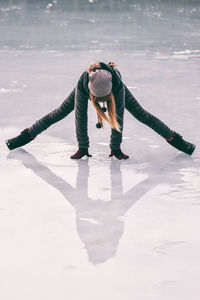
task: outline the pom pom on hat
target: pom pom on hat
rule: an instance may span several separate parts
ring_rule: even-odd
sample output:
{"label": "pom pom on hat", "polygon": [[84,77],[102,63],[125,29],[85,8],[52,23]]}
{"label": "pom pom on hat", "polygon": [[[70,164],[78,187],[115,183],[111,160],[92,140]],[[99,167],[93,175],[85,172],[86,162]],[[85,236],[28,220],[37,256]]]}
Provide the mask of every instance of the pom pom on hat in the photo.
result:
{"label": "pom pom on hat", "polygon": [[102,97],[106,96],[110,94],[112,90],[112,76],[110,72],[106,70],[102,69],[97,69],[95,70],[90,72],[89,75],[89,81],[88,86],[91,93],[96,97]]}

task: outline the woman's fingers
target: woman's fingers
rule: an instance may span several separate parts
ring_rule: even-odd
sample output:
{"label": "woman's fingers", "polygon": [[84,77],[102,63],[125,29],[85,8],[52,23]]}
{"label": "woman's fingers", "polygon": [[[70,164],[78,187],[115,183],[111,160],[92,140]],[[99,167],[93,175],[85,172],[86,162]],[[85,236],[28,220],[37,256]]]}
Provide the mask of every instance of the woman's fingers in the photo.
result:
{"label": "woman's fingers", "polygon": [[87,157],[91,157],[93,156],[88,153],[88,149],[81,149],[79,148],[77,152],[73,155],[72,154],[71,159],[80,159],[84,156],[87,155]]}
{"label": "woman's fingers", "polygon": [[124,154],[121,150],[121,149],[117,150],[111,150],[111,155],[110,153],[109,157],[115,156],[117,159],[121,160],[123,159],[127,159],[130,157],[128,155]]}

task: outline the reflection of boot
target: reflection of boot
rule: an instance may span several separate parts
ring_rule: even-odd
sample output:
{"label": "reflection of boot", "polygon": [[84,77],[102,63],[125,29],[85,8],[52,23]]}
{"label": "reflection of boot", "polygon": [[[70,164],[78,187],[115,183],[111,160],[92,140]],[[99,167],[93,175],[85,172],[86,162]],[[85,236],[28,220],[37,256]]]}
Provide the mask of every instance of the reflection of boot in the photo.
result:
{"label": "reflection of boot", "polygon": [[184,140],[178,133],[174,132],[172,137],[168,140],[166,141],[170,144],[179,150],[189,155],[192,155],[193,151],[194,152],[196,145],[190,143]]}
{"label": "reflection of boot", "polygon": [[29,132],[29,129],[27,128],[23,130],[18,136],[11,139],[6,140],[7,147],[11,150],[15,149],[16,148],[20,147],[28,143],[34,139],[35,138],[31,136]]}

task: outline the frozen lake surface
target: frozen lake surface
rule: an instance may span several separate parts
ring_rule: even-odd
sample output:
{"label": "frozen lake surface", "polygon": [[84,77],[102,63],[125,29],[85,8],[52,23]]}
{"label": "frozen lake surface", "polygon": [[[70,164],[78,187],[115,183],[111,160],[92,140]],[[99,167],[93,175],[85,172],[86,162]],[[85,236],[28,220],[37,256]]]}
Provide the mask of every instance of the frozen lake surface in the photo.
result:
{"label": "frozen lake surface", "polygon": [[[63,1],[35,1],[34,5],[26,1],[0,1],[0,79],[0,161],[1,165],[0,228],[1,237],[0,258],[0,287],[2,300],[51,300],[78,299],[151,300],[198,300],[200,295],[199,279],[200,275],[199,255],[200,251],[200,154],[199,118],[200,112],[200,43],[200,5],[198,1],[159,1],[115,1]],[[66,98],[89,63],[94,60],[103,61],[116,61],[125,83],[144,107],[197,146],[192,158],[179,152],[166,143],[161,137],[126,113],[122,149],[131,157],[126,162],[108,158],[110,129],[106,126],[105,130],[97,130],[95,126],[97,119],[93,109],[89,106],[89,132],[92,158],[74,161],[69,158],[77,149],[75,134],[74,113],[48,129],[31,143],[21,148],[10,152],[5,145],[5,140],[16,135],[35,121],[58,106]]]}

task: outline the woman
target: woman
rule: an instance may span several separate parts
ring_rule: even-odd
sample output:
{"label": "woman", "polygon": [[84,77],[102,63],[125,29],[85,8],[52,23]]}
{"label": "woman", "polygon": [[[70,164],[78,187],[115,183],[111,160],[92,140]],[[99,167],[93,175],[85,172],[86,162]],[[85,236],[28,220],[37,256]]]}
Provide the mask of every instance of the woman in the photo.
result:
{"label": "woman", "polygon": [[39,120],[30,127],[22,131],[17,137],[7,140],[6,143],[10,150],[20,147],[30,142],[39,134],[53,124],[64,118],[75,109],[75,115],[76,135],[79,147],[77,152],[70,157],[73,159],[79,159],[86,155],[91,157],[88,151],[89,143],[87,120],[88,103],[88,99],[90,99],[97,113],[98,121],[97,128],[103,127],[103,119],[111,125],[111,133],[110,144],[111,152],[110,156],[114,156],[118,159],[129,159],[128,155],[124,154],[120,148],[122,140],[124,107],[137,119],[151,128],[160,135],[170,144],[181,151],[191,156],[196,146],[186,141],[177,133],[173,131],[157,118],[142,108],[123,82],[119,71],[115,68],[116,64],[112,63],[106,64],[102,62],[95,62],[90,65],[80,78],[76,87],[60,106]]}

